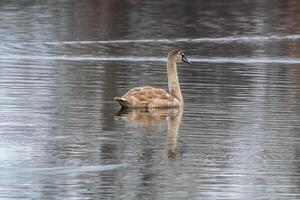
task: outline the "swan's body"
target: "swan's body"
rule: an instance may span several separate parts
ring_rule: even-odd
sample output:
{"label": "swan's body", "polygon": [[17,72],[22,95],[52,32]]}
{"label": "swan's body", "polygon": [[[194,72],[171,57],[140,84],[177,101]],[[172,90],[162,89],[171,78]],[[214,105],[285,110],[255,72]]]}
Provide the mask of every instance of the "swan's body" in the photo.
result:
{"label": "swan's body", "polygon": [[130,90],[124,95],[121,97],[115,97],[115,100],[120,104],[122,108],[162,108],[179,107],[183,106],[183,100],[178,79],[177,70],[177,62],[182,61],[190,63],[184,55],[184,54],[177,50],[173,50],[168,54],[167,71],[168,75],[168,79],[169,93],[162,89],[147,86],[143,87],[137,87]]}
{"label": "swan's body", "polygon": [[152,108],[165,107],[163,108],[172,107],[177,107],[181,105],[181,102],[177,99],[169,94],[169,93],[162,89],[147,86],[143,87],[137,87],[130,90],[124,95],[121,97],[116,97],[115,100],[119,102],[119,104],[123,107],[130,107],[141,108],[148,107]]}

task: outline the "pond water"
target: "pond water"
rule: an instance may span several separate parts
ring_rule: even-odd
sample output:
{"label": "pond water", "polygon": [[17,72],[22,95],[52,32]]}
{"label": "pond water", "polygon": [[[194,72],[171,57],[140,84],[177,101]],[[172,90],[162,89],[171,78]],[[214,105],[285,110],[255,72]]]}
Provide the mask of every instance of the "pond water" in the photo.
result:
{"label": "pond water", "polygon": [[[0,117],[0,199],[232,199],[300,199],[300,2],[296,0],[278,1],[243,0],[221,1],[116,1],[73,1],[69,0],[41,1],[0,1]],[[185,103],[184,110],[155,110],[148,112],[135,111],[116,116],[119,106],[112,98],[121,95],[132,87],[148,85],[167,89],[166,68],[166,57],[169,50],[182,49],[193,64],[189,66],[180,63],[178,72]]]}

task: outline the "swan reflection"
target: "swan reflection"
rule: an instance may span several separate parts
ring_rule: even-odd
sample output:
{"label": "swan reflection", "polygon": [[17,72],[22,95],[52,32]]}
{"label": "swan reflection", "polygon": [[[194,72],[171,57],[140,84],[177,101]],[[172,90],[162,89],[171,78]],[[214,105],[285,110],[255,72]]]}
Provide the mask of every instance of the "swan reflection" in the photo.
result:
{"label": "swan reflection", "polygon": [[141,124],[144,126],[151,126],[163,123],[167,123],[168,127],[167,140],[166,148],[168,155],[168,157],[175,159],[176,157],[176,150],[178,133],[180,126],[183,110],[182,108],[177,108],[159,109],[153,108],[151,109],[143,109],[121,110],[117,113],[116,114],[116,118],[120,118],[129,123],[132,122],[136,123]]}

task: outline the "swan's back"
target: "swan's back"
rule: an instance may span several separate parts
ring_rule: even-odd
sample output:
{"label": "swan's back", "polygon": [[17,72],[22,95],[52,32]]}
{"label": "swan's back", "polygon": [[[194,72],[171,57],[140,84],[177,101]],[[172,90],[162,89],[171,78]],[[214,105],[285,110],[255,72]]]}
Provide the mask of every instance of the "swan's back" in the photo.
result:
{"label": "swan's back", "polygon": [[136,87],[130,90],[125,94],[121,97],[116,97],[115,100],[119,102],[119,104],[123,107],[132,107],[136,108],[141,107],[161,108],[166,107],[177,107],[180,105],[180,101],[175,98],[169,94],[169,93],[162,89],[147,86],[143,87]]}

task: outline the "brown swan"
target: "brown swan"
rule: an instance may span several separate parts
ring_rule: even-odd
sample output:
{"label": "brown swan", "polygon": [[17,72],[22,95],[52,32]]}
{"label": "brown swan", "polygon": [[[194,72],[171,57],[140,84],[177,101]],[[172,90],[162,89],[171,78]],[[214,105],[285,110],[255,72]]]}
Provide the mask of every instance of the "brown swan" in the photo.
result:
{"label": "brown swan", "polygon": [[168,54],[167,67],[168,83],[169,93],[162,89],[148,86],[142,87],[137,87],[130,90],[125,94],[121,97],[116,97],[113,99],[120,104],[122,108],[164,108],[179,107],[183,106],[183,99],[178,79],[177,70],[177,62],[183,61],[187,63],[192,64],[183,53],[178,50],[173,50]]}

